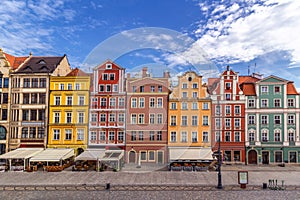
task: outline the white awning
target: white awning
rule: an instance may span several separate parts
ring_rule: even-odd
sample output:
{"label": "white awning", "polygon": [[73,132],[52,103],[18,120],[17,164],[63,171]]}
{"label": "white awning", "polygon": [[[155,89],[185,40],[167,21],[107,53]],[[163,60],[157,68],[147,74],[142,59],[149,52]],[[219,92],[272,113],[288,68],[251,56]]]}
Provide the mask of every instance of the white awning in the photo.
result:
{"label": "white awning", "polygon": [[42,162],[46,161],[51,162],[59,162],[59,161],[67,159],[73,156],[74,156],[74,149],[56,149],[50,148],[41,152],[34,156],[30,159],[30,162]]}
{"label": "white awning", "polygon": [[75,158],[75,161],[82,160],[92,160],[97,161],[98,159],[103,157],[105,153],[105,149],[86,149],[85,151]]}
{"label": "white awning", "polygon": [[31,157],[35,155],[44,150],[43,148],[18,148],[18,149],[8,152],[4,154],[0,155],[0,159],[26,159]]}
{"label": "white awning", "polygon": [[124,155],[124,151],[122,150],[106,150],[104,155],[98,160],[103,161],[110,161],[117,160],[117,161],[121,159]]}
{"label": "white awning", "polygon": [[213,160],[213,156],[212,158],[213,153],[211,149],[212,148],[195,148],[192,147],[188,148],[171,148],[169,149],[170,161],[181,160]]}

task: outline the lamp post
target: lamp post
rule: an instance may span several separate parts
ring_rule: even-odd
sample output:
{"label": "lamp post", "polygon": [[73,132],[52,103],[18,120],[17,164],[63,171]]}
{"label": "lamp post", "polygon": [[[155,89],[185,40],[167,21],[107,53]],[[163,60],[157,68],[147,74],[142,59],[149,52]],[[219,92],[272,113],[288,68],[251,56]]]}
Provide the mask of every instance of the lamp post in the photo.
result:
{"label": "lamp post", "polygon": [[218,106],[220,110],[219,111],[219,130],[218,134],[219,132],[218,139],[218,182],[217,189],[223,189],[222,183],[221,166],[222,162],[221,155],[221,134],[222,130],[221,127],[222,123],[221,119],[222,121],[221,114],[221,109],[219,99],[218,101]]}

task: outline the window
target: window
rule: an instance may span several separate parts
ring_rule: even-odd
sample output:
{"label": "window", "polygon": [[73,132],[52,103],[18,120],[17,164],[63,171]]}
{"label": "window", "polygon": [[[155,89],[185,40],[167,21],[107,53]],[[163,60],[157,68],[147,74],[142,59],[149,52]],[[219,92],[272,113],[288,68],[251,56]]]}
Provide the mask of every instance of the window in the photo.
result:
{"label": "window", "polygon": [[215,133],[215,139],[217,142],[221,141],[220,134],[220,132],[218,131],[216,132]]}
{"label": "window", "polygon": [[68,90],[72,90],[72,83],[68,83],[67,86]]}
{"label": "window", "polygon": [[114,142],[115,138],[115,132],[113,131],[109,131],[108,140],[112,142]]}
{"label": "window", "polygon": [[37,110],[30,110],[30,120],[32,121],[36,121],[37,119]]}
{"label": "window", "polygon": [[170,125],[172,126],[176,126],[176,116],[171,116],[171,121]]}
{"label": "window", "polygon": [[38,98],[37,99],[38,94],[36,93],[31,93],[31,104],[37,104]]}
{"label": "window", "polygon": [[66,129],[65,132],[65,140],[71,140],[72,138],[72,130],[70,129]]}
{"label": "window", "polygon": [[23,93],[23,104],[29,104],[30,100],[29,99],[29,94],[27,93]]}
{"label": "window", "polygon": [[263,130],[262,133],[262,140],[263,142],[267,142],[268,140],[268,135],[267,131]]}
{"label": "window", "polygon": [[181,142],[187,142],[187,132],[181,132]]}
{"label": "window", "polygon": [[136,141],[136,131],[131,131],[131,141]]}
{"label": "window", "polygon": [[144,92],[144,86],[140,86],[139,90],[140,88],[140,92]]}
{"label": "window", "polygon": [[46,94],[44,93],[39,93],[39,104],[45,104],[46,96]]}
{"label": "window", "polygon": [[53,132],[53,137],[54,135],[53,139],[55,140],[59,140],[60,138],[60,130],[58,129],[54,129]]}
{"label": "window", "polygon": [[109,73],[110,79],[111,80],[115,80],[115,75],[116,74],[112,73],[110,75]]}
{"label": "window", "polygon": [[131,117],[131,124],[136,124],[137,122],[137,115],[136,114],[132,114]]}
{"label": "window", "polygon": [[25,121],[29,121],[29,110],[22,110],[22,120]]}
{"label": "window", "polygon": [[61,89],[59,90],[64,90],[64,84],[62,82],[59,87]]}
{"label": "window", "polygon": [[193,92],[192,94],[192,98],[197,98],[198,96],[198,92]]}
{"label": "window", "polygon": [[123,98],[119,98],[119,102],[117,103],[119,103],[119,107],[124,107],[125,105],[125,99]]}
{"label": "window", "polygon": [[225,94],[225,96],[226,100],[230,100],[231,98],[231,94],[227,94],[229,93]]}
{"label": "window", "polygon": [[274,107],[280,107],[281,105],[281,100],[279,99],[274,99]]}
{"label": "window", "polygon": [[295,124],[295,120],[294,119],[295,116],[293,115],[288,115],[288,124]]}
{"label": "window", "polygon": [[162,92],[162,86],[158,86],[158,92]]}
{"label": "window", "polygon": [[226,105],[225,109],[225,113],[228,114],[232,113],[231,112],[231,106]]}
{"label": "window", "polygon": [[105,113],[101,113],[100,116],[100,122],[105,122],[106,120],[106,114]]}
{"label": "window", "polygon": [[26,88],[30,88],[30,78],[24,78],[23,81],[23,87]]}
{"label": "window", "polygon": [[291,142],[295,141],[294,132],[293,130],[290,130],[288,134],[288,141],[292,141]]}
{"label": "window", "polygon": [[77,140],[84,140],[84,129],[77,129]]}
{"label": "window", "polygon": [[282,158],[282,151],[275,151],[275,162],[280,163],[282,163],[283,159]]}
{"label": "window", "polygon": [[261,92],[264,93],[268,93],[268,86],[261,86]]}
{"label": "window", "polygon": [[118,122],[125,122],[125,114],[123,113],[119,113],[118,116]]}
{"label": "window", "polygon": [[255,115],[249,115],[248,118],[248,124],[250,125],[254,125],[255,123]]}
{"label": "window", "polygon": [[84,105],[85,103],[85,97],[83,96],[79,96],[78,99],[78,104],[80,105]]}
{"label": "window", "polygon": [[80,83],[75,83],[75,90],[80,90]]}
{"label": "window", "polygon": [[106,69],[112,69],[112,64],[111,63],[107,63],[106,65]]}
{"label": "window", "polygon": [[234,160],[236,161],[240,161],[240,151],[234,151]]}
{"label": "window", "polygon": [[281,135],[279,130],[275,130],[274,137],[274,141],[276,142],[280,142],[281,140]]}
{"label": "window", "polygon": [[187,102],[182,102],[181,106],[183,107],[180,109],[184,110],[187,110],[188,109]]}
{"label": "window", "polygon": [[102,80],[108,80],[108,74],[107,73],[103,73],[102,76]]}
{"label": "window", "polygon": [[197,142],[198,140],[198,133],[196,132],[192,132],[192,142]]}
{"label": "window", "polygon": [[139,119],[138,123],[140,124],[144,124],[144,114],[139,114]]}
{"label": "window", "polygon": [[253,99],[249,99],[248,102],[248,107],[250,108],[254,108],[255,106],[255,100]]}
{"label": "window", "polygon": [[192,126],[198,126],[198,116],[192,116]]}
{"label": "window", "polygon": [[155,86],[150,86],[150,90],[151,92],[155,92]]}
{"label": "window", "polygon": [[101,98],[101,102],[100,103],[101,107],[106,107],[106,98]]}
{"label": "window", "polygon": [[235,143],[236,142],[240,142],[240,132],[234,132]]}
{"label": "window", "polygon": [[231,83],[230,82],[226,82],[225,85],[225,89],[228,90],[231,88]]}
{"label": "window", "polygon": [[73,103],[72,104],[73,100],[73,97],[71,96],[67,96],[67,100],[66,104],[68,105],[72,105]]}
{"label": "window", "polygon": [[149,124],[154,124],[155,122],[155,114],[150,114],[149,117]]}
{"label": "window", "polygon": [[123,131],[119,131],[118,134],[118,140],[119,142],[123,142],[124,140],[124,132]]}
{"label": "window", "polygon": [[215,120],[215,125],[217,129],[218,129],[222,128],[220,126],[220,120],[221,119],[217,118]]}
{"label": "window", "polygon": [[106,132],[105,131],[101,131],[100,134],[100,141],[101,141],[105,142],[106,140]]}
{"label": "window", "polygon": [[183,126],[187,126],[187,116],[182,116],[181,119],[181,125]]}
{"label": "window", "polygon": [[40,121],[45,120],[45,110],[44,109],[42,110],[38,110],[38,120]]}
{"label": "window", "polygon": [[171,104],[171,110],[176,110],[177,108],[177,104],[173,102]]}
{"label": "window", "polygon": [[97,122],[97,114],[96,113],[92,113],[91,116],[91,121],[93,122]]}
{"label": "window", "polygon": [[139,140],[142,141],[144,140],[144,132],[143,131],[139,131]]}
{"label": "window", "polygon": [[268,107],[268,100],[266,99],[262,99],[261,102],[261,107],[266,108]]}
{"label": "window", "polygon": [[78,115],[78,123],[82,123],[80,124],[84,123],[84,112],[79,112]]}
{"label": "window", "polygon": [[198,88],[198,84],[197,83],[193,83],[192,86],[193,89],[197,89]]}
{"label": "window", "polygon": [[106,92],[111,92],[111,85],[106,85]]}
{"label": "window", "polygon": [[225,132],[225,140],[226,142],[230,142],[231,141],[231,137],[229,136],[231,136],[231,132],[227,132],[229,131]]}
{"label": "window", "polygon": [[206,143],[208,142],[208,132],[203,132],[202,135],[202,141]]}
{"label": "window", "polygon": [[28,138],[28,127],[24,127],[23,129],[22,127],[22,133],[21,138]]}
{"label": "window", "polygon": [[268,124],[268,116],[266,115],[262,115],[261,118],[261,124],[266,124],[264,125]]}
{"label": "window", "polygon": [[32,88],[38,88],[38,78],[32,78]]}
{"label": "window", "polygon": [[183,83],[182,86],[183,89],[189,88],[188,87],[187,83]]}
{"label": "window", "polygon": [[198,108],[198,103],[196,102],[192,102],[192,108],[193,110],[197,110]]}
{"label": "window", "polygon": [[2,120],[7,120],[8,116],[8,112],[7,114],[8,110],[6,109],[2,109]]}
{"label": "window", "polygon": [[71,112],[67,112],[66,115],[66,123],[72,123],[72,113]]}
{"label": "window", "polygon": [[145,106],[145,98],[139,98],[139,106],[140,108],[144,108]]}
{"label": "window", "polygon": [[157,114],[157,124],[162,124],[163,118],[162,114]]}
{"label": "window", "polygon": [[154,108],[155,106],[155,98],[150,98],[149,105],[150,108]]}
{"label": "window", "polygon": [[204,110],[208,110],[209,108],[209,104],[207,103],[203,103],[202,106],[203,111]]}
{"label": "window", "polygon": [[38,127],[38,138],[39,138],[43,139],[45,134],[45,129],[42,127]]}
{"label": "window", "polygon": [[171,138],[170,142],[176,142],[176,132],[171,132]]}
{"label": "window", "polygon": [[99,90],[100,92],[104,92],[105,90],[105,86],[101,84],[100,86],[99,84]]}
{"label": "window", "polygon": [[109,106],[111,107],[115,107],[116,105],[116,98],[109,98]]}
{"label": "window", "polygon": [[220,115],[221,113],[221,109],[220,105],[216,105],[215,110],[215,115]]}
{"label": "window", "polygon": [[255,140],[255,133],[253,132],[249,132],[249,141],[251,142]]}
{"label": "window", "polygon": [[203,124],[204,126],[208,126],[209,125],[208,122],[209,119],[208,116],[203,116]]}
{"label": "window", "polygon": [[54,115],[54,123],[60,123],[60,113],[59,112],[55,112]]}
{"label": "window", "polygon": [[278,124],[276,125],[281,124],[281,116],[279,115],[275,115],[274,118],[274,124]]}
{"label": "window", "polygon": [[39,87],[42,88],[46,88],[46,78],[40,78],[40,82],[38,83],[40,83]]}
{"label": "window", "polygon": [[163,106],[163,99],[161,98],[157,98],[157,108],[162,108]]}
{"label": "window", "polygon": [[240,106],[234,106],[234,113],[236,114],[240,114]]}
{"label": "window", "polygon": [[296,163],[297,161],[297,152],[293,151],[290,151],[289,154],[289,162],[292,163]]}
{"label": "window", "polygon": [[187,92],[182,92],[182,98],[187,98]]}
{"label": "window", "polygon": [[239,128],[240,126],[240,119],[236,119],[235,117],[234,122],[234,126],[235,128]]}
{"label": "window", "polygon": [[274,92],[276,93],[280,93],[280,86],[274,86]]}
{"label": "window", "polygon": [[146,151],[140,151],[141,156],[140,156],[142,161],[146,161],[147,159],[147,155]]}
{"label": "window", "polygon": [[136,86],[132,86],[132,91],[135,92],[137,91]]}
{"label": "window", "polygon": [[115,122],[115,114],[114,113],[110,113],[109,116],[109,122]]}
{"label": "window", "polygon": [[148,153],[149,155],[148,160],[151,161],[155,161],[155,152],[153,151],[149,151]]}
{"label": "window", "polygon": [[132,98],[131,101],[131,108],[136,108],[137,106],[137,99],[136,98]]}
{"label": "window", "polygon": [[162,131],[157,131],[157,141],[161,141],[162,139]]}
{"label": "window", "polygon": [[226,128],[230,128],[231,124],[231,119],[230,118],[226,118],[225,121],[225,126]]}
{"label": "window", "polygon": [[294,101],[294,99],[288,99],[288,107],[294,107],[295,106]]}
{"label": "window", "polygon": [[118,92],[118,86],[119,85],[115,84],[113,86],[113,92]]}
{"label": "window", "polygon": [[155,140],[154,131],[150,131],[149,136],[150,141],[154,141]]}
{"label": "window", "polygon": [[91,134],[90,139],[91,141],[95,141],[96,139],[96,132],[92,131],[94,132],[91,132],[90,136]]}

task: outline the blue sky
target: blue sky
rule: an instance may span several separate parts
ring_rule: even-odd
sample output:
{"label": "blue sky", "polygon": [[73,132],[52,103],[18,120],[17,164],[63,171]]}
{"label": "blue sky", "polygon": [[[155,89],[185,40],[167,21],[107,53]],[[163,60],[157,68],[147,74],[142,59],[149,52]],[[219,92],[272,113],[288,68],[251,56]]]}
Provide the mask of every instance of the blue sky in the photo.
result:
{"label": "blue sky", "polygon": [[88,72],[94,67],[109,58],[128,70],[133,71],[144,66],[152,67],[150,72],[162,74],[162,69],[166,69],[176,74],[186,70],[195,69],[204,76],[216,76],[218,71],[223,71],[228,64],[242,75],[254,72],[262,73],[265,77],[272,74],[295,82],[297,88],[300,88],[300,44],[300,1],[292,0],[214,0],[104,0],[100,1],[76,0],[54,0],[32,1],[2,0],[0,10],[0,47],[6,52],[18,56],[29,55],[29,51],[36,55],[60,55],[67,54],[72,67],[79,67]]}

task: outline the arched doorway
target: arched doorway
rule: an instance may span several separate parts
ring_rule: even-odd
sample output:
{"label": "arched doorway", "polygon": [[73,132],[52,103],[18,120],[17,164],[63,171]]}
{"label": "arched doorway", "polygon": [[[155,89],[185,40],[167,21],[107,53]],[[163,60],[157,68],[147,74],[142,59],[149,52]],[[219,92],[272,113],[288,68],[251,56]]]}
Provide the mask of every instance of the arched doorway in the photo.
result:
{"label": "arched doorway", "polygon": [[135,163],[136,161],[136,155],[135,151],[130,151],[129,154],[129,163]]}
{"label": "arched doorway", "polygon": [[250,150],[248,153],[248,164],[257,164],[257,152],[254,150]]}

